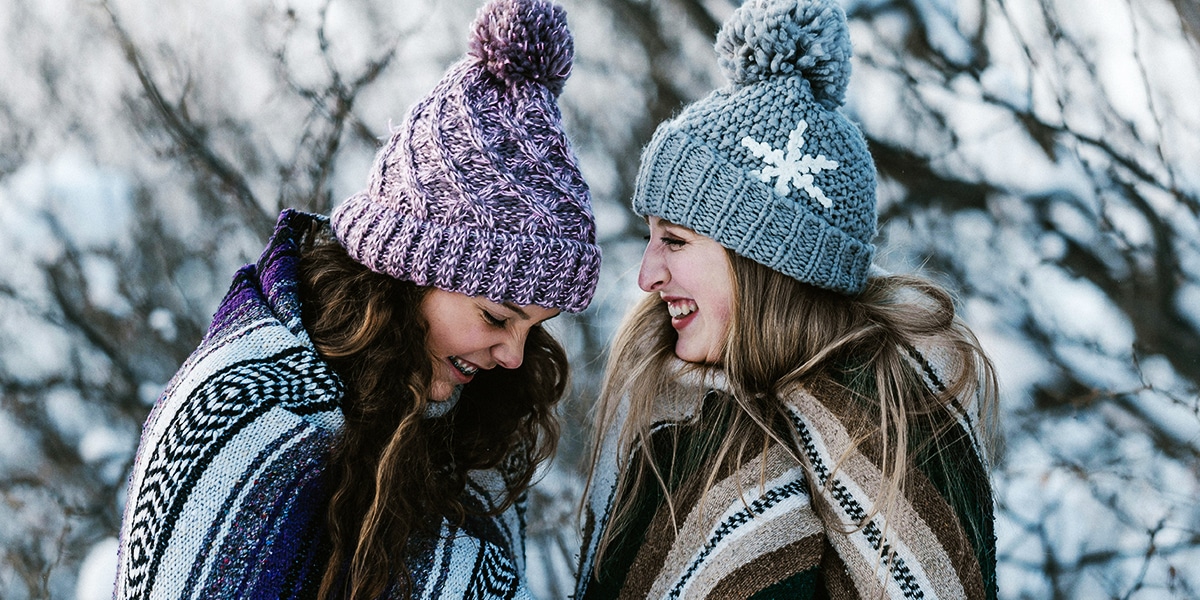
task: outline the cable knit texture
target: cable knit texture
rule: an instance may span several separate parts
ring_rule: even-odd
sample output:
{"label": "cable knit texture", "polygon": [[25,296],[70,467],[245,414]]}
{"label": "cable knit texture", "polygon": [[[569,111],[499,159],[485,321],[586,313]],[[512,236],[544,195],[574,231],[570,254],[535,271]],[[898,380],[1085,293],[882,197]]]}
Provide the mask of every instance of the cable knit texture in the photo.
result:
{"label": "cable knit texture", "polygon": [[[201,344],[167,385],[146,423],[133,467],[122,526],[115,599],[315,598],[328,555],[321,529],[333,484],[326,473],[331,449],[343,429],[344,384],[315,351],[301,321],[297,278],[300,238],[318,217],[286,210],[260,260],[240,270]],[[524,587],[524,530],[523,503],[496,516],[471,518],[460,527],[444,521],[436,537],[413,541],[409,566],[414,580],[414,598],[530,598]],[[504,492],[504,469],[471,472],[464,502],[483,511],[492,510]]]}
{"label": "cable knit texture", "polygon": [[[594,570],[598,543],[610,521],[619,480],[636,474],[618,448],[617,426],[609,430],[583,513],[583,541],[575,599],[582,600],[614,598],[745,599],[964,599],[993,600],[997,597],[993,500],[985,461],[976,437],[978,405],[957,403],[929,417],[951,429],[933,447],[914,440],[925,460],[915,460],[904,493],[891,512],[864,518],[879,499],[877,492],[885,458],[876,437],[856,447],[857,417],[845,390],[829,385],[811,389],[795,385],[778,392],[796,433],[786,448],[774,443],[765,454],[752,451],[743,463],[709,483],[706,471],[691,476],[675,486],[675,521],[656,489],[650,490],[657,502],[643,501],[630,523],[625,545],[609,546],[598,573]],[[726,391],[721,374],[704,380],[693,373],[668,377],[663,395],[656,399],[650,445],[670,482],[674,466],[688,462],[676,453],[688,445],[688,436],[722,430],[709,411]],[[934,349],[912,350],[910,365],[930,389],[944,389]],[[677,444],[670,429],[682,430]],[[938,467],[953,463],[952,471]],[[795,458],[803,454],[808,465]]]}
{"label": "cable knit texture", "polygon": [[481,8],[471,29],[468,55],[450,67],[436,87],[413,107],[375,158],[367,189],[344,201],[332,214],[334,233],[352,257],[378,272],[424,285],[521,305],[532,304],[574,312],[584,310],[594,294],[601,260],[588,191],[564,132],[556,98],[572,68],[573,44],[564,9],[544,0],[494,0]]}
{"label": "cable knit texture", "polygon": [[654,215],[695,230],[746,257],[806,283],[852,295],[863,289],[875,248],[872,241],[876,233],[876,170],[862,133],[841,111],[849,78],[851,52],[845,14],[834,0],[747,0],[720,30],[715,48],[730,84],[685,108],[677,117],[660,125],[644,151],[633,200],[633,210],[642,215]]}

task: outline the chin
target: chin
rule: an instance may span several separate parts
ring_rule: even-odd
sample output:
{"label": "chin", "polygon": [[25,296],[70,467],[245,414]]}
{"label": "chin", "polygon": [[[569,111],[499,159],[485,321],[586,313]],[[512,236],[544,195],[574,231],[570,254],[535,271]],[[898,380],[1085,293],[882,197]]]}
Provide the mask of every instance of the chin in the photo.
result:
{"label": "chin", "polygon": [[[675,347],[675,355],[680,359],[686,362],[700,364],[719,364],[721,361],[721,355],[722,349],[718,348],[714,348],[714,344],[698,344],[694,343],[690,344],[681,343],[682,340],[677,340]],[[694,342],[697,340],[690,340]]]}
{"label": "chin", "polygon": [[679,347],[677,345],[675,352],[677,358],[686,362],[702,364],[708,362],[706,353]]}
{"label": "chin", "polygon": [[441,402],[449,399],[453,391],[454,386],[447,382],[438,380],[433,382],[429,389],[429,400],[437,402]]}

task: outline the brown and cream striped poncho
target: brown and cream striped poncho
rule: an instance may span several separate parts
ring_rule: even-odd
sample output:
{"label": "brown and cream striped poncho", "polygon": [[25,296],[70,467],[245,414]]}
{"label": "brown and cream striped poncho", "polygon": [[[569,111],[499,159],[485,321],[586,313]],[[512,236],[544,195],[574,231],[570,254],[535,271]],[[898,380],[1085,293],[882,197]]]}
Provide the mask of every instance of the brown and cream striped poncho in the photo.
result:
{"label": "brown and cream striped poncho", "polygon": [[[618,462],[616,427],[610,432],[584,513],[584,540],[575,599],[690,598],[732,599],[745,598],[996,598],[992,493],[968,408],[958,407],[946,413],[954,433],[940,436],[939,447],[918,452],[902,498],[888,514],[875,514],[860,527],[856,527],[871,510],[882,475],[880,447],[868,441],[849,454],[854,429],[843,392],[832,386],[817,389],[794,388],[784,396],[796,433],[791,451],[775,444],[714,484],[701,501],[702,476],[673,484],[678,532],[655,484],[649,498],[643,498],[630,523],[609,548],[598,571],[594,568],[598,540],[607,524],[622,466]],[[720,380],[704,382],[684,376],[655,408],[656,418],[651,440],[658,458],[687,447],[689,436],[710,435],[721,427],[708,422],[708,406],[719,402]],[[919,354],[915,363],[929,386],[941,384]],[[670,428],[683,428],[672,444],[659,444]],[[796,459],[797,453],[807,458],[808,467]]]}

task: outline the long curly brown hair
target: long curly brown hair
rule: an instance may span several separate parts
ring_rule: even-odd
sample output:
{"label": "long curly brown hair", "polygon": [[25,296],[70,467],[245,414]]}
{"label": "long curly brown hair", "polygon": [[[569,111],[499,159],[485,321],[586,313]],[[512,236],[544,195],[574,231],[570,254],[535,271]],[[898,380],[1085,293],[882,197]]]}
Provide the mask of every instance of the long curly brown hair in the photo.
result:
{"label": "long curly brown hair", "polygon": [[327,538],[331,551],[320,585],[320,598],[374,599],[386,591],[409,598],[413,581],[406,565],[410,540],[436,532],[443,517],[455,523],[478,511],[462,501],[468,470],[516,465],[516,473],[506,473],[507,495],[489,515],[503,511],[528,487],[538,465],[553,454],[559,434],[554,407],[567,388],[568,364],[563,348],[541,327],[531,329],[520,368],[482,371],[463,390],[455,407],[443,417],[426,418],[433,360],[426,346],[427,327],[419,309],[428,288],[376,273],[352,259],[326,231],[317,231],[302,251],[299,275],[303,322],[318,352],[342,378],[348,390],[343,405],[346,427],[333,453],[331,467],[332,496],[327,513]]}

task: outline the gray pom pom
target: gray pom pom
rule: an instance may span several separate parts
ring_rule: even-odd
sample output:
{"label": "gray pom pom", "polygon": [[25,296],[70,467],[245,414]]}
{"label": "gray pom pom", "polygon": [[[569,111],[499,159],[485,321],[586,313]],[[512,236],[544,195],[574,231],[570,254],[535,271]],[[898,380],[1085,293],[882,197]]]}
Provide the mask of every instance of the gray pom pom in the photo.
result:
{"label": "gray pom pom", "polygon": [[729,80],[736,85],[748,85],[773,76],[800,75],[809,81],[815,100],[834,107],[843,104],[849,78],[851,49],[845,14],[835,0],[748,0],[734,14],[718,34],[716,45],[719,63]]}
{"label": "gray pom pom", "polygon": [[529,81],[543,84],[555,95],[559,94],[571,70],[573,55],[573,41],[567,26],[565,10],[545,0],[493,0],[480,9],[472,28],[469,52],[481,61],[486,69],[500,79],[511,85]]}

